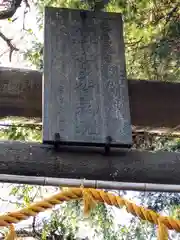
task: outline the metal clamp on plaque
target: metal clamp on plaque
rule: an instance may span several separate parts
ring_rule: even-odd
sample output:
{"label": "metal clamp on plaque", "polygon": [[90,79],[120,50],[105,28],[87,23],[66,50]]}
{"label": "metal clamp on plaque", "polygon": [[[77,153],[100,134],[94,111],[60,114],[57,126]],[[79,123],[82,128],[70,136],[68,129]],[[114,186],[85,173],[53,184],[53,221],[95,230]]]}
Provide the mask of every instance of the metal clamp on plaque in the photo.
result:
{"label": "metal clamp on plaque", "polygon": [[125,60],[122,17],[120,13],[100,13],[85,11],[82,18],[82,11],[78,10],[51,8],[45,8],[45,32],[44,55],[44,71],[43,94],[43,141],[44,143],[77,146],[90,146],[105,147],[107,152],[113,147],[130,147],[132,144],[132,138],[127,80],[126,77]]}

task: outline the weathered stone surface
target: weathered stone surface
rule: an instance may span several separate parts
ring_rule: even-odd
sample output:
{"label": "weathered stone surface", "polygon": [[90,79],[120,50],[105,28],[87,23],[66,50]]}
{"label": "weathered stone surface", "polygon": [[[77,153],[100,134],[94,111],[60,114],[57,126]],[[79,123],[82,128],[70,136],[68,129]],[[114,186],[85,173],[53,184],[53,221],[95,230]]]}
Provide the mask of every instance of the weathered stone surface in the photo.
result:
{"label": "weathered stone surface", "polygon": [[105,143],[107,135],[112,137],[112,144],[131,144],[132,140],[129,107],[128,91],[126,78],[123,33],[122,21],[121,14],[117,14],[86,12],[81,12],[78,10],[73,10],[53,8],[46,8],[45,15],[45,42],[44,65],[44,103],[43,126],[43,141],[53,141],[55,133],[60,133],[61,140],[66,142]]}

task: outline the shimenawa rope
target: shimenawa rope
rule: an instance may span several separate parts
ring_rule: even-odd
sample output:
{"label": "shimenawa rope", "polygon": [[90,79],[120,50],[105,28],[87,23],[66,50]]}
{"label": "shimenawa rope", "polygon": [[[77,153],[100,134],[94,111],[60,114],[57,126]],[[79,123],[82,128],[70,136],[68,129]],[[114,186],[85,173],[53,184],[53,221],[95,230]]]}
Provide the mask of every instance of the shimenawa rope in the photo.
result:
{"label": "shimenawa rope", "polygon": [[119,208],[125,206],[127,211],[135,216],[148,221],[158,226],[158,240],[168,240],[168,229],[173,230],[180,232],[180,221],[170,217],[165,217],[149,209],[145,209],[144,207],[136,205],[136,204],[119,196],[117,196],[111,193],[100,190],[89,188],[69,188],[66,190],[64,190],[48,198],[33,204],[27,207],[14,212],[10,212],[0,216],[0,226],[9,227],[9,232],[7,236],[6,235],[6,240],[12,240],[16,239],[16,236],[13,224],[15,224],[23,220],[25,220],[31,216],[35,216],[39,213],[51,208],[55,205],[67,201],[79,199],[83,199],[84,205],[84,214],[88,214],[91,209],[95,204],[95,202],[99,202],[109,204],[107,205],[115,206]]}

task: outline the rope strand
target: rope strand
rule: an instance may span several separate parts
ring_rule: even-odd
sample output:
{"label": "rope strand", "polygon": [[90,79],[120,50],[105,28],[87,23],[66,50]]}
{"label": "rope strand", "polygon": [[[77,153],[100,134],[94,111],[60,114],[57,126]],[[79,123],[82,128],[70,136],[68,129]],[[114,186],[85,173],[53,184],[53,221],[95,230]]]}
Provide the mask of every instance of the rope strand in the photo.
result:
{"label": "rope strand", "polygon": [[168,229],[173,230],[180,232],[180,221],[170,217],[165,217],[149,209],[145,209],[144,207],[136,205],[136,204],[119,196],[114,195],[114,194],[95,189],[90,188],[86,189],[86,188],[81,187],[79,188],[72,188],[63,191],[48,198],[33,204],[25,208],[19,210],[15,212],[11,212],[0,216],[0,226],[10,227],[10,232],[6,239],[7,240],[15,240],[14,228],[12,224],[15,224],[23,220],[25,220],[31,216],[35,216],[39,213],[51,208],[56,204],[60,204],[65,201],[67,201],[79,199],[83,199],[84,203],[84,213],[88,214],[89,212],[95,204],[95,202],[99,202],[109,204],[107,205],[115,206],[119,208],[125,206],[127,211],[135,216],[148,221],[158,226],[158,240],[168,240]]}

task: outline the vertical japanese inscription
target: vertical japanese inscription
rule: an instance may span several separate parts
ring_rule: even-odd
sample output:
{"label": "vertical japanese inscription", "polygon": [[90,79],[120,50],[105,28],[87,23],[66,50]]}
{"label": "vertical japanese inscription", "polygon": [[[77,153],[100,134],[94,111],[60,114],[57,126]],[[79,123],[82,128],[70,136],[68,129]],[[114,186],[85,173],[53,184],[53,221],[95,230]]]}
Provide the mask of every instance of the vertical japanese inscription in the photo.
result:
{"label": "vertical japanese inscription", "polygon": [[[97,35],[93,24],[92,19],[87,19],[81,22],[80,27],[78,30],[80,34],[79,41],[79,47],[74,48],[72,43],[72,48],[79,52],[75,54],[76,68],[75,95],[73,99],[76,99],[74,128],[76,139],[87,141],[95,139],[96,142],[97,138],[101,141],[101,130],[99,126],[101,121],[100,116],[98,112],[99,107],[99,102],[97,99],[98,75],[96,69],[96,63],[98,56],[98,52],[97,45],[98,47]],[[74,29],[77,29],[77,26],[74,26]],[[77,37],[76,33],[74,36]]]}
{"label": "vertical japanese inscription", "polygon": [[43,140],[54,140],[54,135],[57,131],[64,141],[93,143],[104,143],[107,136],[111,136],[113,140],[112,144],[131,144],[130,120],[128,94],[125,72],[125,64],[123,44],[118,44],[121,39],[122,31],[120,22],[121,18],[119,14],[112,15],[102,14],[96,16],[94,13],[88,11],[85,19],[81,18],[80,11],[63,9],[47,8],[45,19],[45,42],[44,71],[44,99]]}

